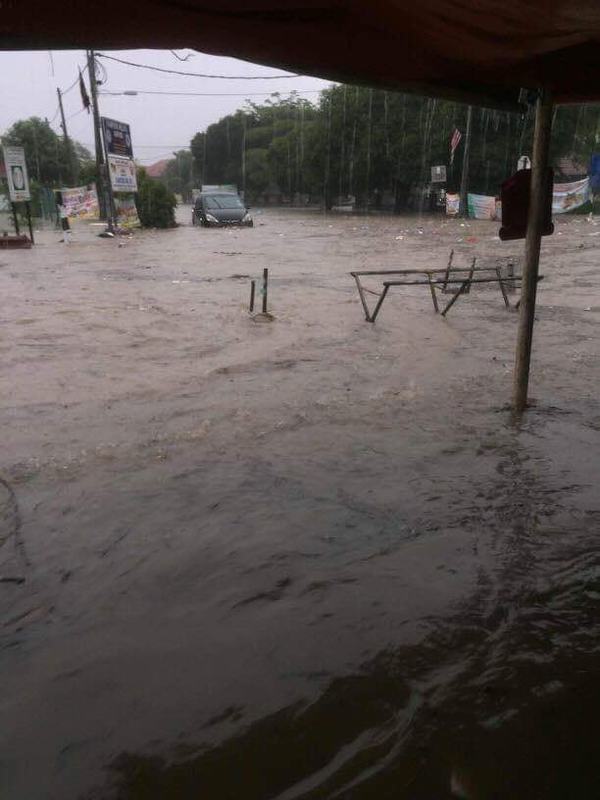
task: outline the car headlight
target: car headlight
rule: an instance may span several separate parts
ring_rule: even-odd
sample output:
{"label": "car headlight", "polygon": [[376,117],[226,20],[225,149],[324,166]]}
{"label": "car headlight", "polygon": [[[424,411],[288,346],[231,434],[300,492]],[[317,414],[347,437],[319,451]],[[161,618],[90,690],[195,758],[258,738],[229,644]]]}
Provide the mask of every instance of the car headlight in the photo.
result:
{"label": "car headlight", "polygon": [[211,214],[210,213],[206,213],[206,220],[209,222],[218,224],[218,219]]}

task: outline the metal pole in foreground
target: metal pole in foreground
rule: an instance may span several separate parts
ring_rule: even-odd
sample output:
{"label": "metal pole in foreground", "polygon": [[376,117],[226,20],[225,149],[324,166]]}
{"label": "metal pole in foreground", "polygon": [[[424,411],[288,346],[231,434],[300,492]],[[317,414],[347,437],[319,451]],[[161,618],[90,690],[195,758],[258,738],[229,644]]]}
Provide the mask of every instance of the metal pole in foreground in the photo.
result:
{"label": "metal pole in foreground", "polygon": [[472,106],[468,107],[462,166],[460,190],[460,216],[468,217],[468,180],[469,170],[470,148],[472,121]]}
{"label": "metal pole in foreground", "polygon": [[265,314],[267,313],[267,308],[268,286],[268,268],[264,268],[263,273],[262,309],[262,313]]}
{"label": "metal pole in foreground", "polygon": [[256,281],[252,279],[251,283],[250,294],[250,300],[249,309],[250,313],[252,313],[254,309],[255,297],[255,289]]}
{"label": "metal pole in foreground", "polygon": [[549,148],[552,128],[553,106],[551,95],[547,90],[540,90],[536,104],[531,183],[525,247],[525,253],[522,274],[522,284],[513,387],[513,410],[517,413],[522,413],[527,405],[528,388],[532,342],[534,323],[542,230],[549,161]]}

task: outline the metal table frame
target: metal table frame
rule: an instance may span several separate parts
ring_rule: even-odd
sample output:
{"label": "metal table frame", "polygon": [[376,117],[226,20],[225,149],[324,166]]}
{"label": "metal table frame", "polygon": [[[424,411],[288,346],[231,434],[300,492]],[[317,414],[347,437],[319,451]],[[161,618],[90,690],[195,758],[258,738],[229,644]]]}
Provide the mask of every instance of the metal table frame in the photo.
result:
{"label": "metal table frame", "polygon": [[[390,288],[394,286],[422,285],[429,287],[435,312],[445,316],[461,295],[469,294],[472,283],[493,283],[498,284],[506,309],[511,309],[506,286],[512,289],[521,281],[521,276],[512,274],[506,277],[501,275],[501,266],[487,267],[476,267],[476,257],[469,267],[460,268],[451,267],[452,254],[446,268],[430,269],[381,270],[361,271],[354,271],[350,273],[355,280],[367,322],[374,323]],[[393,276],[424,276],[424,278],[411,280],[384,280],[382,293],[374,292],[363,286],[360,279],[365,276],[380,276],[384,277]],[[440,312],[439,302],[436,291],[447,293],[449,284],[457,287],[449,301]],[[366,293],[374,294],[378,299],[372,313],[367,305]],[[475,277],[476,273],[494,272],[494,277]],[[457,273],[463,273],[463,277],[455,277]],[[544,276],[539,276],[540,281]],[[515,308],[519,306],[518,301]]]}

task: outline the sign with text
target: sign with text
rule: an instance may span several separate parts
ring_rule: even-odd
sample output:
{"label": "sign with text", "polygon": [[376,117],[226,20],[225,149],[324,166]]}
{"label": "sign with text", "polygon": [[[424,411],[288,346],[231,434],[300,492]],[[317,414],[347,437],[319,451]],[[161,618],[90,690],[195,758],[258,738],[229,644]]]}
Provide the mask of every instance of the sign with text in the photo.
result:
{"label": "sign with text", "polygon": [[105,148],[107,155],[114,155],[129,158],[133,158],[132,142],[131,137],[130,128],[128,124],[114,120],[105,117],[101,117],[102,128],[104,140]]}
{"label": "sign with text", "polygon": [[446,166],[444,165],[431,166],[431,182],[434,183],[446,182]]}
{"label": "sign with text", "polygon": [[5,146],[3,149],[4,160],[8,185],[10,200],[14,202],[28,201],[31,199],[27,169],[24,150],[22,147],[12,146]]}
{"label": "sign with text", "polygon": [[112,190],[116,193],[133,193],[137,192],[136,166],[132,159],[112,155],[108,155],[108,165]]}

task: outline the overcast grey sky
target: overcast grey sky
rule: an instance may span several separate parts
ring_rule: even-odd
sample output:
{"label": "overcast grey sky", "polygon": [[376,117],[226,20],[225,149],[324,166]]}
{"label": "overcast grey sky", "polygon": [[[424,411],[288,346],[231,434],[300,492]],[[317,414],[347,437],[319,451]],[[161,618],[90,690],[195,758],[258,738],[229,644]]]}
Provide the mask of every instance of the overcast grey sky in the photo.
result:
{"label": "overcast grey sky", "polygon": [[[131,124],[135,156],[141,163],[148,164],[171,155],[173,150],[188,146],[193,135],[221,117],[243,106],[246,96],[256,102],[268,98],[260,93],[279,91],[285,96],[294,89],[304,90],[303,97],[314,100],[318,97],[318,90],[330,84],[317,78],[290,76],[280,80],[221,80],[168,75],[118,64],[112,61],[102,60],[107,73],[107,83],[100,87],[101,91],[114,92],[126,90],[233,93],[229,96],[185,97],[157,95],[119,96],[104,95],[100,97],[100,113]],[[77,77],[77,69],[86,65],[85,51],[41,51],[37,52],[0,52],[0,135],[17,120],[32,116],[47,117],[55,131],[60,132],[56,88],[67,89]],[[131,51],[111,51],[106,54],[128,60],[175,70],[228,75],[279,75],[282,71],[229,58],[218,57],[190,51],[177,51],[179,57],[194,53],[187,61],[181,62],[169,51],[135,50]],[[91,116],[82,110],[79,90],[77,85],[63,97],[69,134],[92,150],[93,136]]]}

